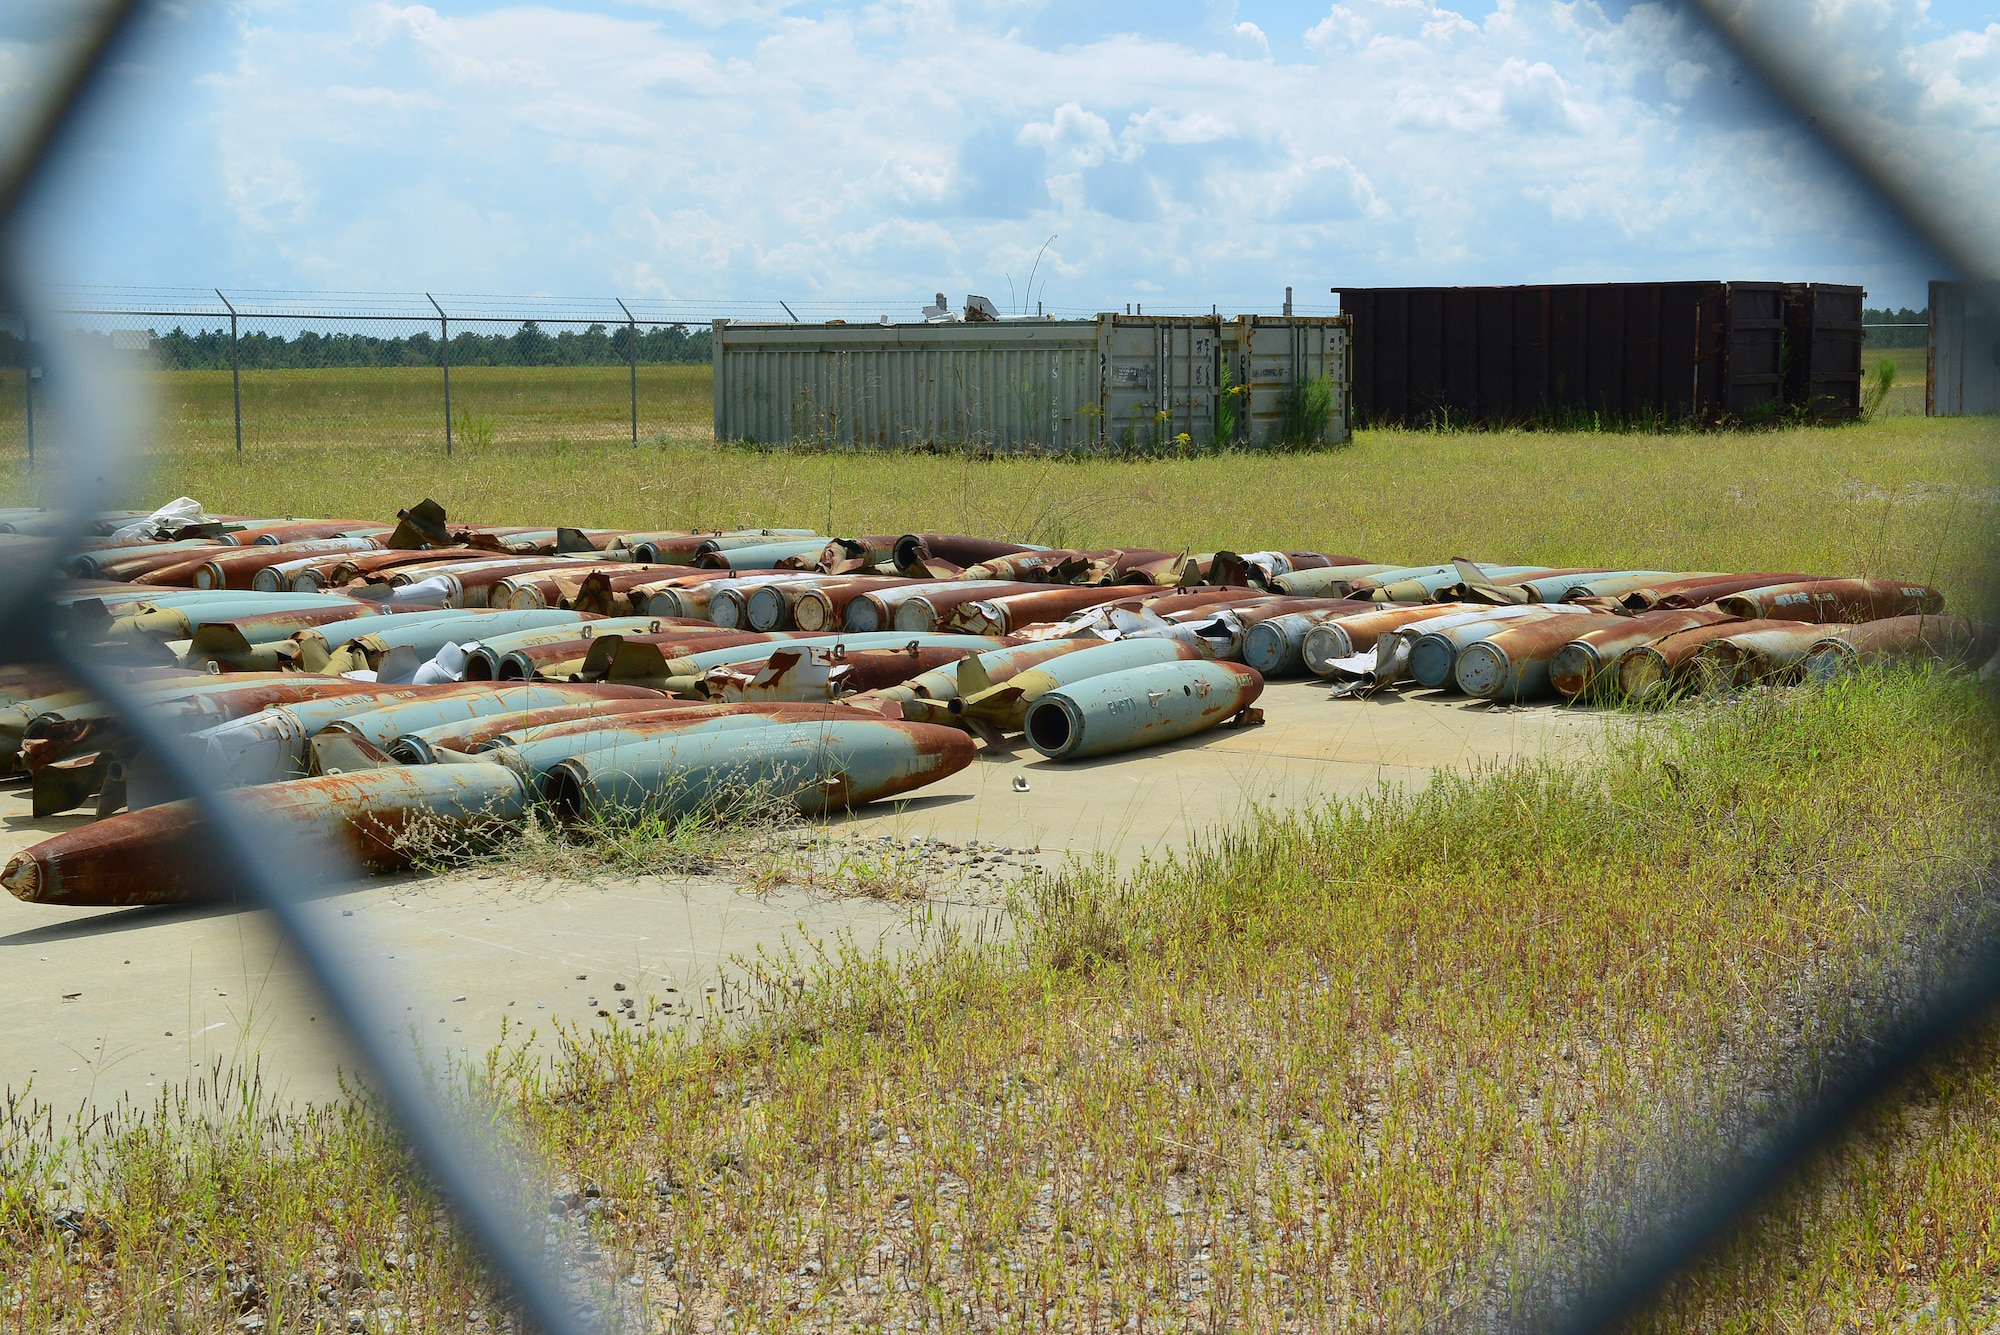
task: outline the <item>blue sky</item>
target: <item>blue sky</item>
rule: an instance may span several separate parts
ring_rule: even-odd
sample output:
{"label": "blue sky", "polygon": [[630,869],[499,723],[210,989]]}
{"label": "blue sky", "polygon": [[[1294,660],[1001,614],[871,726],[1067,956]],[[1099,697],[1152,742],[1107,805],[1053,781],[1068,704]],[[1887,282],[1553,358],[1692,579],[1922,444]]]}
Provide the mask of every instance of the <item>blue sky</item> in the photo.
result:
{"label": "blue sky", "polygon": [[[714,303],[773,299],[896,312],[938,290],[1019,302],[1044,242],[1033,294],[1057,308],[1270,308],[1290,283],[1304,304],[1330,304],[1331,285],[1765,277],[1865,283],[1877,299],[1919,304],[1931,265],[1862,202],[1840,169],[1757,93],[1710,36],[1673,4],[1473,0],[1452,9],[1423,0],[1053,3],[1048,0],[889,0],[835,5],[766,0],[567,0],[520,4],[261,1],[170,6],[41,222],[42,271],[65,282],[160,287],[584,294]],[[1802,30],[1858,56],[1843,69],[1896,143],[1984,183],[2000,177],[2000,24],[1965,0],[1787,0]],[[36,80],[36,22],[57,0],[24,0],[15,20],[0,19],[0,112]]]}

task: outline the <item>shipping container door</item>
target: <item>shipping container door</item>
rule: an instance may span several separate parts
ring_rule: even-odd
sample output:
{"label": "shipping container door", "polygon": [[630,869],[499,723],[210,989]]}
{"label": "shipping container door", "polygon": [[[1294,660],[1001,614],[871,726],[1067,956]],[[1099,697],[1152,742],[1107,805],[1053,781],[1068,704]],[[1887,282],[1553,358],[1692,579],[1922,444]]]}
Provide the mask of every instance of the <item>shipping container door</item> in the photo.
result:
{"label": "shipping container door", "polygon": [[1986,414],[2000,411],[2000,287],[1961,283],[1933,283],[1932,288],[1932,411],[1939,416]]}
{"label": "shipping container door", "polygon": [[1783,285],[1774,283],[1731,282],[1727,287],[1726,410],[1739,418],[1776,412],[1782,401],[1785,352]]}
{"label": "shipping container door", "polygon": [[1862,317],[1866,290],[1857,286],[1811,284],[1807,295],[1811,320],[1807,345],[1808,361],[1804,403],[1807,412],[1817,418],[1848,419],[1859,415],[1862,372]]}
{"label": "shipping container door", "polygon": [[1105,439],[1114,448],[1158,453],[1179,448],[1184,434],[1190,447],[1214,444],[1220,370],[1219,320],[1207,317],[1143,317],[1112,314],[1100,317],[1101,400]]}
{"label": "shipping container door", "polygon": [[1241,316],[1223,329],[1224,350],[1248,391],[1238,396],[1239,441],[1253,448],[1345,442],[1352,435],[1350,352],[1351,327],[1345,318]]}

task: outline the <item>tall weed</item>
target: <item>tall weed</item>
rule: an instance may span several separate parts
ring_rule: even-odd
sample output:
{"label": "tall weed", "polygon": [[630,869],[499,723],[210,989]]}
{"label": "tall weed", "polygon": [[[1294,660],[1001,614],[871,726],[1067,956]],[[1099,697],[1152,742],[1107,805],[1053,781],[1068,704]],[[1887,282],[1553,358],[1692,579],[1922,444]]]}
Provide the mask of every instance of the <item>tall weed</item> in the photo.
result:
{"label": "tall weed", "polygon": [[[1564,1292],[1608,1241],[1631,1237],[1757,1133],[1857,1032],[1925,994],[1942,951],[1988,933],[1999,732],[1987,696],[1967,680],[1909,673],[1743,697],[1647,721],[1586,766],[1526,761],[1309,812],[1274,812],[1126,877],[1083,862],[1025,896],[1010,937],[985,941],[938,929],[902,958],[830,947],[742,963],[764,1013],[740,1030],[567,1032],[554,1067],[498,1059],[481,1074],[549,1160],[564,1223],[597,1239],[591,1275],[675,1327],[731,1320],[779,1332],[915,1323],[923,1328],[1415,1329]],[[360,1104],[281,1114],[212,1151],[194,1122],[161,1109],[59,1141],[47,1113],[18,1104],[0,1126],[0,1177],[12,1194],[1,1243],[17,1309],[48,1325],[156,1328],[164,1293],[198,1326],[242,1311],[229,1263],[321,1321],[352,1299],[407,1302],[412,1325],[449,1325],[486,1310],[402,1160]],[[1989,1036],[1703,1275],[1677,1289],[1659,1329],[1783,1330],[1895,1321],[1919,1308],[1976,1316],[1992,1280],[1991,1164],[2000,1154],[2000,1094]],[[42,1204],[61,1195],[93,1220],[83,1247]],[[593,1215],[570,1197],[589,1183],[607,1204]],[[407,1280],[379,1258],[417,1251]]]}

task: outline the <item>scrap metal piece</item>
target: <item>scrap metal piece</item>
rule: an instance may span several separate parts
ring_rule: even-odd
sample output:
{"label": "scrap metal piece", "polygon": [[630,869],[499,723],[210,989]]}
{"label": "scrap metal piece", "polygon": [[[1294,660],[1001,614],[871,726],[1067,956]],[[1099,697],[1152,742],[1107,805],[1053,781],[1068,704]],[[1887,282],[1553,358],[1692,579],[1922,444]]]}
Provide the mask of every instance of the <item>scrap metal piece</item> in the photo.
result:
{"label": "scrap metal piece", "polygon": [[1358,564],[1298,570],[1276,576],[1271,582],[1273,589],[1295,596],[1346,597],[1360,580],[1405,567],[1382,564]]}
{"label": "scrap metal piece", "polygon": [[256,545],[208,555],[198,554],[193,559],[151,571],[132,581],[136,584],[213,589],[255,590],[255,576],[268,567],[330,554],[374,550],[380,546],[374,538],[349,536],[328,538],[277,545]]}
{"label": "scrap metal piece", "polygon": [[1595,610],[1571,604],[1538,605],[1519,604],[1489,607],[1463,621],[1447,618],[1423,624],[1412,632],[1410,643],[1409,673],[1421,686],[1435,689],[1453,684],[1457,656],[1466,648],[1518,624],[1595,615]]}
{"label": "scrap metal piece", "polygon": [[1384,608],[1378,611],[1331,617],[1310,627],[1302,640],[1301,655],[1308,669],[1316,675],[1326,677],[1335,675],[1334,664],[1373,650],[1379,638],[1412,623],[1464,613],[1464,607],[1446,604],[1420,604]]}
{"label": "scrap metal piece", "polygon": [[1664,608],[1685,608],[1703,605],[1732,593],[1776,584],[1815,580],[1817,576],[1793,573],[1756,573],[1687,576],[1650,584],[1615,595],[1616,605],[1635,612]]}
{"label": "scrap metal piece", "polygon": [[1714,605],[1725,612],[1748,619],[1763,618],[1816,623],[1854,623],[1911,615],[1937,615],[1943,611],[1943,594],[1926,586],[1885,579],[1828,579],[1775,584],[1731,593],[1713,600]]}
{"label": "scrap metal piece", "polygon": [[552,725],[564,723],[608,721],[622,716],[704,708],[704,703],[657,698],[603,699],[567,703],[502,715],[455,720],[399,734],[384,750],[392,759],[405,764],[436,763],[441,752],[476,753],[492,744]]}
{"label": "scrap metal piece", "polygon": [[2000,648],[2000,628],[1990,623],[1933,615],[1910,615],[1877,620],[1856,626],[1824,629],[1830,632],[1808,650],[1801,663],[1802,674],[1810,681],[1827,683],[1867,665],[1931,663],[1942,666],[1962,666],[1988,662]]}
{"label": "scrap metal piece", "polygon": [[781,802],[808,816],[838,810],[910,791],[961,770],[974,759],[972,740],[957,729],[877,719],[780,725],[727,734],[672,734],[591,751],[565,760],[550,771],[543,791],[557,819],[572,823],[614,813],[638,811],[677,815],[748,799]]}
{"label": "scrap metal piece", "polygon": [[[1200,660],[1205,656],[1199,648],[1168,639],[1138,639],[1091,644],[1064,654],[1035,658],[1028,651],[1015,656],[980,655],[961,664],[960,697],[948,705],[953,715],[969,726],[979,724],[1001,733],[1022,731],[1029,708],[1047,692],[1098,675],[1165,663]],[[993,669],[1009,671],[1005,678],[981,686]],[[1054,646],[1036,645],[1032,651],[1047,651]]]}
{"label": "scrap metal piece", "polygon": [[[267,785],[224,796],[275,836],[355,858],[371,870],[393,870],[407,865],[420,847],[436,847],[440,835],[452,840],[470,840],[521,820],[528,796],[521,776],[503,766],[395,767]],[[207,847],[205,826],[192,802],[184,800],[114,816],[59,834],[16,855],[0,873],[0,883],[19,899],[29,903],[109,907],[233,898],[239,887],[218,877]]]}
{"label": "scrap metal piece", "polygon": [[1627,698],[1640,703],[1659,702],[1674,694],[1726,687],[1734,682],[1734,667],[1704,656],[1701,651],[1711,642],[1733,634],[1794,628],[1798,623],[1733,619],[1685,629],[1629,650],[1619,659],[1616,671],[1618,688]]}
{"label": "scrap metal piece", "polygon": [[947,628],[981,634],[1004,635],[1031,624],[1059,620],[1084,608],[1130,596],[1119,587],[1058,587],[1029,592],[1005,594],[964,603],[944,619]]}
{"label": "scrap metal piece", "polygon": [[1549,663],[1549,684],[1562,696],[1573,699],[1595,689],[1616,690],[1616,665],[1626,652],[1679,631],[1736,619],[1710,606],[1690,609],[1671,609],[1620,616],[1608,624],[1589,627],[1562,647]]}
{"label": "scrap metal piece", "polygon": [[38,820],[69,811],[83,804],[103,786],[111,767],[112,755],[107,749],[34,767],[31,773],[32,795],[32,817]]}
{"label": "scrap metal piece", "polygon": [[[1550,666],[1561,651],[1578,640],[1580,626],[1559,616],[1510,624],[1487,637],[1461,646],[1452,669],[1457,687],[1474,698],[1512,703],[1546,696],[1556,692],[1550,678]],[[1605,611],[1585,614],[1606,620],[1625,620]]]}
{"label": "scrap metal piece", "polygon": [[443,507],[433,500],[428,498],[411,507],[397,512],[398,523],[388,542],[389,547],[401,549],[418,549],[426,547],[442,547],[452,545],[454,540],[448,528],[446,513]]}
{"label": "scrap metal piece", "polygon": [[1108,755],[1172,741],[1201,732],[1245,711],[1263,691],[1263,678],[1255,670],[1241,664],[1207,661],[1159,663],[1095,676],[1046,692],[1025,713],[1025,736],[1038,752],[1053,760],[1073,760]]}
{"label": "scrap metal piece", "polygon": [[783,725],[868,720],[869,715],[842,705],[801,702],[681,702],[677,706],[605,719],[587,719],[518,730],[492,738],[464,760],[506,764],[528,777],[532,791],[545,793],[550,772],[565,761],[588,752],[659,739],[667,735],[718,735]]}

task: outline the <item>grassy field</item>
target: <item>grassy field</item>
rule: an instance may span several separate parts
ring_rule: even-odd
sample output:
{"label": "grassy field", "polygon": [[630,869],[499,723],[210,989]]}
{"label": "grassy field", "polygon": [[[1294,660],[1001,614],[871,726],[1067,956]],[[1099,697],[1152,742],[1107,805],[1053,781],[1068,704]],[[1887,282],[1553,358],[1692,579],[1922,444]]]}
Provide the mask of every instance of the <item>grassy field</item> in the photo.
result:
{"label": "grassy field", "polygon": [[[245,447],[371,445],[410,449],[443,448],[444,415],[441,372],[427,368],[369,368],[301,371],[251,371],[242,375]],[[452,371],[453,444],[478,449],[494,444],[616,443],[631,440],[631,386],[627,369],[616,367],[537,368],[460,367]],[[227,372],[175,372],[152,375],[157,446],[173,451],[233,450],[235,442],[231,378]],[[705,441],[712,437],[712,371],[708,365],[640,367],[638,378],[639,435],[642,440]],[[1897,367],[1895,385],[1878,416],[1923,415],[1926,367],[1924,349],[1889,349],[1864,354],[1866,369],[1886,357]],[[24,449],[21,371],[0,369],[0,457]]]}
{"label": "grassy field", "polygon": [[[1964,681],[1900,676],[1780,693],[1670,718],[1587,766],[1524,764],[1342,809],[1275,816],[1121,882],[1081,868],[1030,895],[1014,942],[979,946],[942,935],[920,959],[765,960],[750,976],[768,1009],[744,1030],[696,1037],[572,1031],[552,1068],[498,1054],[474,1078],[514,1109],[554,1175],[522,1190],[577,1247],[578,1278],[648,1331],[1419,1330],[1443,1314],[1533,1301],[1603,1241],[1656,1221],[1658,1205],[1758,1124],[1769,1101],[1801,1091],[1831,1038],[1919,990],[1923,953],[1990,927],[1967,881],[1993,857],[1997,736],[1988,699]],[[385,1329],[500,1329],[494,1297],[364,1101],[311,1111],[273,1107],[226,1077],[214,1088],[74,1124],[19,1104],[0,1110],[0,1222],[9,1324],[19,1329],[224,1330],[252,1312],[271,1330],[323,1330],[359,1308]],[[1990,1036],[1931,1077],[1645,1320],[1639,1330],[1806,1331],[1984,1328],[2000,1269],[2000,1088]],[[1664,1176],[1643,1166],[1664,1145],[1677,1156]]]}
{"label": "grassy field", "polygon": [[[422,368],[364,368],[302,371],[249,371],[242,375],[245,448],[344,445],[443,450],[445,438],[441,372]],[[451,373],[454,444],[476,448],[496,443],[631,442],[631,387],[628,370],[617,367],[536,368],[461,367]],[[234,450],[234,406],[229,372],[166,372],[152,376],[156,445],[167,450]],[[712,433],[711,370],[700,366],[641,366],[637,375],[641,437],[706,438]],[[0,452],[10,454],[24,446],[20,371],[0,371]]]}
{"label": "grassy field", "polygon": [[1922,348],[1899,348],[1863,352],[1864,372],[1870,371],[1882,360],[1887,359],[1897,368],[1894,384],[1878,415],[1882,417],[1905,416],[1923,416],[1925,408],[1927,368],[1927,351]]}
{"label": "grassy field", "polygon": [[[1733,1108],[1795,1092],[1832,1035],[1911,994],[1921,951],[1983,931],[2000,769],[1991,701],[1970,682],[1899,676],[1758,695],[1653,720],[1588,763],[1520,765],[1338,810],[1281,813],[1122,880],[1082,867],[1025,898],[1009,944],[940,939],[919,959],[769,961],[763,1018],[741,1031],[675,1039],[577,1031],[553,1068],[497,1057],[484,1073],[558,1175],[525,1193],[602,1190],[550,1226],[594,1238],[586,1269],[659,1330],[1415,1330],[1443,1308],[1517,1299],[1583,1235],[1614,1236],[1650,1204],[1632,1147],[1662,1138],[1701,1161],[1748,1130]],[[567,431],[469,445],[455,457],[351,430],[231,453],[207,436],[163,443],[132,476],[134,500],[193,494],[217,510],[382,516],[427,494],[466,520],[653,526],[760,522],[864,533],[951,529],[1081,545],[1320,547],[1389,559],[1467,555],[1569,564],[1891,573],[1938,583],[1956,608],[1983,606],[1997,509],[1994,424],[1901,417],[1853,427],[1728,434],[1365,433],[1339,452],[1135,463],[812,454],[714,447],[695,428],[636,450]],[[43,1330],[221,1330],[254,1312],[272,1329],[310,1330],[355,1308],[406,1312],[408,1329],[497,1328],[493,1297],[364,1100],[310,1111],[271,1106],[226,1074],[207,1087],[75,1125],[26,1103],[0,1106],[0,1324]],[[2000,1316],[2000,1044],[1982,1039],[1879,1119],[1641,1328],[1758,1331],[1885,1329],[1930,1306],[1930,1329],[1979,1329]],[[49,485],[12,459],[1,476],[13,496]]]}
{"label": "grassy field", "polygon": [[[1853,426],[1736,433],[1636,434],[1362,431],[1350,448],[1318,454],[1234,455],[1163,461],[988,459],[908,454],[817,454],[668,440],[642,445],[540,439],[443,449],[351,442],[247,447],[241,461],[227,448],[166,446],[141,459],[126,493],[134,505],[190,494],[217,511],[382,518],[428,495],[464,521],[643,527],[763,524],[850,534],[951,530],[1084,547],[1124,544],[1195,550],[1320,549],[1384,560],[1436,560],[1454,555],[1556,566],[1764,570],[1893,575],[1938,583],[1960,607],[1979,585],[2000,501],[1992,420],[1901,418]],[[18,454],[0,457],[0,496],[45,495],[55,470],[26,471]]]}

